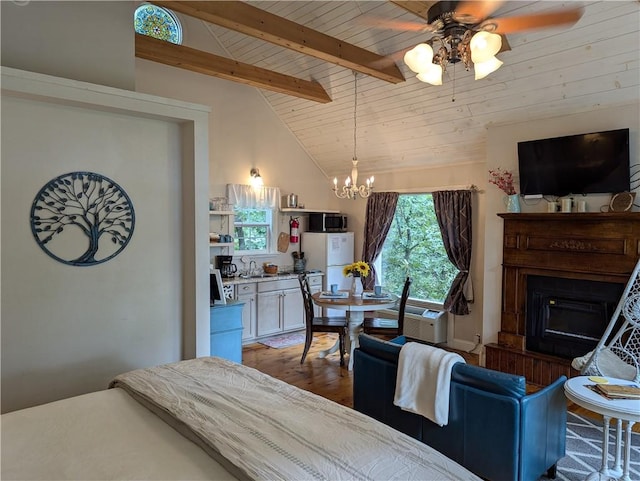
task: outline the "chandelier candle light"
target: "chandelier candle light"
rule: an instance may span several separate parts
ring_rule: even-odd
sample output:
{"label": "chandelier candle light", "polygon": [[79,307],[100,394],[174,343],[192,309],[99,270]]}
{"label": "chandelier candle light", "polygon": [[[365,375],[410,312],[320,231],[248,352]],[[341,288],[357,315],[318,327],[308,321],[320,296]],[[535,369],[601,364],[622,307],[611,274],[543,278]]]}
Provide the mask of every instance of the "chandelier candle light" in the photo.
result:
{"label": "chandelier candle light", "polygon": [[366,179],[366,184],[358,186],[357,182],[358,178],[358,171],[357,167],[358,161],[356,153],[357,149],[357,77],[357,73],[354,71],[354,112],[353,116],[354,120],[353,147],[354,148],[353,155],[351,175],[346,178],[344,186],[340,190],[338,187],[338,180],[334,177],[333,184],[333,191],[338,198],[345,198],[356,199],[358,195],[363,198],[369,197],[373,188],[374,178],[373,176]]}

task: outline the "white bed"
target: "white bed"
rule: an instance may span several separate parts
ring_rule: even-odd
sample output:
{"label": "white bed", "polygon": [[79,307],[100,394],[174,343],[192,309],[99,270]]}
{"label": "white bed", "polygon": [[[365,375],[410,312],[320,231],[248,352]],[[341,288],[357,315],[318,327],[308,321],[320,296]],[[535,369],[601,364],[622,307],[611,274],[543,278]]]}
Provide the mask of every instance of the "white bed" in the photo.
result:
{"label": "white bed", "polygon": [[360,413],[241,365],[217,358],[201,358],[118,375],[110,389],[2,415],[1,479],[81,479],[85,480],[132,479],[158,480],[185,479],[275,479],[300,480],[310,479],[389,480],[480,480],[475,475],[431,448]]}

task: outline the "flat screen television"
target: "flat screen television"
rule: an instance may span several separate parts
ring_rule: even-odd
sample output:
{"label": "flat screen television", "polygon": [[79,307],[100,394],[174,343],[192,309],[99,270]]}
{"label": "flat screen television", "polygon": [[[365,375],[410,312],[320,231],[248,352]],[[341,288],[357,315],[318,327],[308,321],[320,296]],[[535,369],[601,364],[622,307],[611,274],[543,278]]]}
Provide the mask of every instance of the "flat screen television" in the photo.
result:
{"label": "flat screen television", "polygon": [[570,194],[609,193],[630,191],[630,172],[629,129],[615,130],[519,142],[518,151],[520,190],[521,195],[545,195],[564,196]]}

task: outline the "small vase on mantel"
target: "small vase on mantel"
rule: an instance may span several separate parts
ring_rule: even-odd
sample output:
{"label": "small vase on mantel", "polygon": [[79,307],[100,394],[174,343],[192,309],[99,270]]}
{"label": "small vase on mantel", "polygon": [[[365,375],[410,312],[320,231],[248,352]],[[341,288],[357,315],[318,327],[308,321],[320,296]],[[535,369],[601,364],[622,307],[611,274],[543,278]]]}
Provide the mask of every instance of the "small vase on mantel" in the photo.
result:
{"label": "small vase on mantel", "polygon": [[504,203],[507,208],[507,212],[512,213],[520,213],[521,211],[520,207],[519,194],[512,194],[504,197]]}
{"label": "small vase on mantel", "polygon": [[352,296],[355,297],[362,297],[363,292],[364,290],[362,280],[363,279],[359,276],[353,276],[351,291]]}

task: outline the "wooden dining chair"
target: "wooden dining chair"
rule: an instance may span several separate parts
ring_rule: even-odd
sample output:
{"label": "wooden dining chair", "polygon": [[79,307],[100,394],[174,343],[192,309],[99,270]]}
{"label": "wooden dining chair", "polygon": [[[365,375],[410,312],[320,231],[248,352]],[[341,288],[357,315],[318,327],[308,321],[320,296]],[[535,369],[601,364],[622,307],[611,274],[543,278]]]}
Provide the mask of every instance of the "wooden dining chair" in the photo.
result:
{"label": "wooden dining chair", "polygon": [[400,300],[397,319],[391,319],[372,317],[365,317],[363,324],[363,330],[365,334],[392,335],[397,336],[402,335],[403,331],[406,303],[409,296],[410,288],[412,281],[410,277],[407,277],[404,286]]}
{"label": "wooden dining chair", "polygon": [[314,304],[312,299],[307,276],[303,273],[298,276],[303,298],[305,314],[306,334],[304,348],[300,363],[303,364],[312,342],[314,333],[318,332],[329,333],[337,333],[339,337],[340,365],[344,366],[345,342],[345,337],[348,321],[347,317],[327,317],[315,316],[314,309]]}

